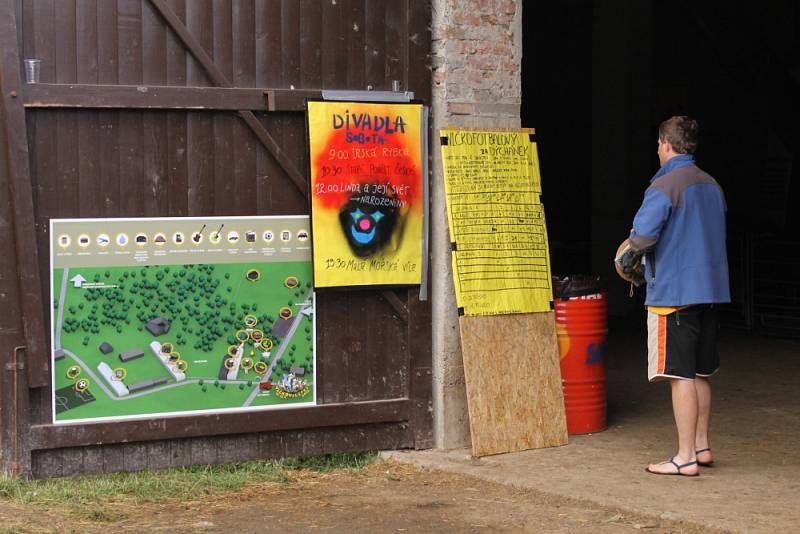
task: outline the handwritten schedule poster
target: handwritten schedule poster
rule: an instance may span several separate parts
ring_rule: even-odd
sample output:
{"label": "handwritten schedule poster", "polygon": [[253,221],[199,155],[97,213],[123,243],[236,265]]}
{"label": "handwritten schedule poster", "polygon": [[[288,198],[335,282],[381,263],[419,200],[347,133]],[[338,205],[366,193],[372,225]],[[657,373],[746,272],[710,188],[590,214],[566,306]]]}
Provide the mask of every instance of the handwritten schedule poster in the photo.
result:
{"label": "handwritten schedule poster", "polygon": [[552,293],[548,244],[543,206],[540,201],[541,184],[536,146],[530,130],[500,131],[481,131],[448,129],[440,131],[454,276],[457,304],[464,315],[470,316],[549,311],[551,307]]}
{"label": "handwritten schedule poster", "polygon": [[422,118],[423,108],[421,104],[404,104],[308,101],[308,131],[309,135],[314,278],[317,288],[380,285],[405,285],[420,284],[422,272],[423,187],[422,176]]}

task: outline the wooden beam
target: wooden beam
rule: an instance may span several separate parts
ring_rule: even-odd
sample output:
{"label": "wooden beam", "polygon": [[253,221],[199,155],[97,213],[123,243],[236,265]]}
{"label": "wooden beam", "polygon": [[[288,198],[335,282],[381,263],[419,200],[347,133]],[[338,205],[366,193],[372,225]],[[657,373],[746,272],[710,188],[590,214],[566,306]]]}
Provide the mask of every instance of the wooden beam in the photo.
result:
{"label": "wooden beam", "polygon": [[0,150],[4,150],[9,184],[18,268],[18,280],[20,295],[20,310],[23,322],[25,341],[26,370],[30,387],[46,387],[50,381],[50,355],[48,351],[46,327],[40,277],[34,214],[25,113],[22,96],[15,2],[10,0],[1,0],[0,5],[0,112],[3,142]]}
{"label": "wooden beam", "polygon": [[394,291],[390,290],[384,290],[380,292],[382,296],[392,308],[398,316],[404,323],[408,323],[409,317],[408,309],[406,305]]}
{"label": "wooden beam", "polygon": [[26,108],[117,108],[203,110],[228,110],[237,111],[241,109],[260,110],[268,110],[267,96],[265,91],[258,89],[238,89],[228,88],[104,85],[48,84],[29,84],[24,88],[25,95],[24,100]]}
{"label": "wooden beam", "polygon": [[[171,9],[164,0],[149,0],[172,30],[204,69],[213,83],[221,87],[232,87],[231,83],[218,67],[204,49],[200,42],[191,34],[181,20]],[[279,145],[254,114],[250,111],[240,109],[239,114],[257,137],[277,161],[304,196],[308,196],[308,187],[305,175],[298,170],[287,153],[282,150]]]}
{"label": "wooden beam", "polygon": [[410,400],[400,399],[322,405],[311,407],[268,411],[254,410],[230,414],[211,414],[174,417],[150,418],[132,423],[130,420],[85,424],[34,425],[29,428],[29,443],[31,450],[89,446],[103,444],[224,435],[343,426],[361,424],[401,422],[408,420],[410,413]]}
{"label": "wooden beam", "polygon": [[321,98],[322,91],[309,90],[299,91],[284,89],[158,86],[148,85],[109,85],[53,84],[40,83],[24,85],[24,104],[26,108],[95,108],[142,109],[231,111],[248,110],[278,112],[303,112],[307,98]]}
{"label": "wooden beam", "polygon": [[306,111],[306,101],[309,99],[322,99],[322,90],[266,89],[268,107],[268,111]]}

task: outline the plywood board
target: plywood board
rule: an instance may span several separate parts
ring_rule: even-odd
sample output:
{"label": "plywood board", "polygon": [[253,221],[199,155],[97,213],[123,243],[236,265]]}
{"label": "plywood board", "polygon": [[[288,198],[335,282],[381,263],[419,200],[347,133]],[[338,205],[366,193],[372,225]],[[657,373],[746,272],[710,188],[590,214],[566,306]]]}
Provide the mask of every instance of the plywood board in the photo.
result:
{"label": "plywood board", "polygon": [[561,445],[568,441],[554,317],[552,312],[471,317],[459,317],[467,392],[473,455],[480,456]]}

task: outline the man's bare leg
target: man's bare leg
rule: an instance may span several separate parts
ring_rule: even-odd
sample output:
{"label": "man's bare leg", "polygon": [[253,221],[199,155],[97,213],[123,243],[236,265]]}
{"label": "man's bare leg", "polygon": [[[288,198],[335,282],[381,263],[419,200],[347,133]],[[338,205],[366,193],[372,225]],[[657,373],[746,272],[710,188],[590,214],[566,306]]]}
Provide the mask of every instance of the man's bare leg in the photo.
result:
{"label": "man's bare leg", "polygon": [[[670,379],[673,409],[678,435],[679,450],[672,460],[679,465],[687,464],[696,460],[695,438],[698,425],[698,396],[696,387],[693,380]],[[647,470],[656,473],[675,473],[678,469],[668,461],[657,464],[651,464]],[[695,464],[680,470],[681,474],[690,475],[697,474],[699,467]]]}
{"label": "man's bare leg", "polygon": [[[709,379],[698,377],[695,380],[695,387],[697,392],[698,408],[697,426],[695,436],[695,445],[697,450],[705,449],[710,447],[709,436],[711,401],[711,389]],[[711,450],[697,454],[697,460],[705,463],[709,463],[713,461]]]}

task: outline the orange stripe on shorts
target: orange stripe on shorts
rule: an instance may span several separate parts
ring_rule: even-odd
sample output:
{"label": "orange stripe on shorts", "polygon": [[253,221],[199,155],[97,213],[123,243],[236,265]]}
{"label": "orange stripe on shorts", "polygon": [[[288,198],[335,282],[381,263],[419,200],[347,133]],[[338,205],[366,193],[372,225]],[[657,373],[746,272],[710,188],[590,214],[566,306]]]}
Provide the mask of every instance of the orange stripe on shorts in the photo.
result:
{"label": "orange stripe on shorts", "polygon": [[666,342],[666,322],[667,316],[659,315],[658,318],[658,340],[657,347],[658,355],[657,374],[663,374],[665,370]]}

